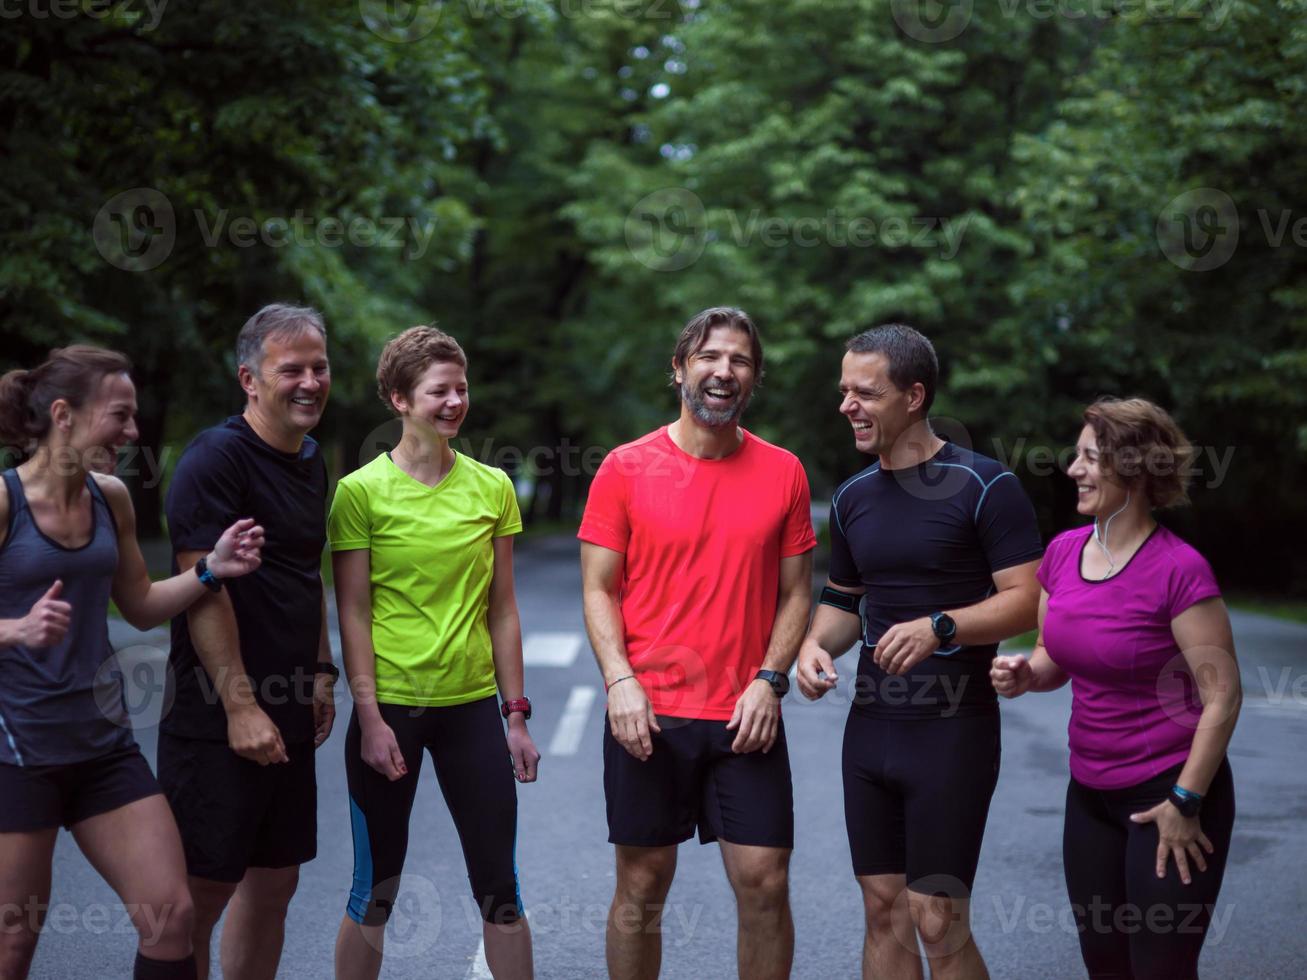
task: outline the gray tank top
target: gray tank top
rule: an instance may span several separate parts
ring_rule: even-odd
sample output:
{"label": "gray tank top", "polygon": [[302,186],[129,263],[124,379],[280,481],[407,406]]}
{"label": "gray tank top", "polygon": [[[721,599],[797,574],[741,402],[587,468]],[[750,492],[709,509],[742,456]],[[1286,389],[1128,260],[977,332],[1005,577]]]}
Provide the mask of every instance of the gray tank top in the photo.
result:
{"label": "gray tank top", "polygon": [[8,533],[0,548],[0,619],[22,619],[57,578],[64,582],[60,598],[72,607],[70,628],[59,644],[38,650],[19,645],[0,647],[0,763],[22,766],[69,764],[90,759],[135,745],[124,700],[121,677],[109,641],[106,613],[118,557],[116,521],[94,478],[87,476],[93,511],[91,540],[81,548],[66,548],[46,536],[35,523],[16,470],[3,471],[9,499]]}

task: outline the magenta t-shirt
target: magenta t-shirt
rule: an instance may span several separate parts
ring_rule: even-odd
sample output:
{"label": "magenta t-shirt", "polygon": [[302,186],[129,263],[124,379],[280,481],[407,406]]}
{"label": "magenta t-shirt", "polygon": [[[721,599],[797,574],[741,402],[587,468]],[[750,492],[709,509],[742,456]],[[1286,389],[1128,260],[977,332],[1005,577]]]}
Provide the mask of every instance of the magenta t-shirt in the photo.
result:
{"label": "magenta t-shirt", "polygon": [[1106,581],[1085,580],[1080,567],[1082,548],[1098,546],[1090,541],[1093,526],[1063,532],[1049,544],[1037,575],[1049,597],[1042,638],[1049,657],[1072,679],[1073,705],[1068,729],[1071,774],[1081,784],[1098,789],[1114,789],[1137,785],[1187,760],[1202,709],[1191,676],[1171,632],[1171,621],[1192,604],[1221,594],[1208,562],[1194,549],[1160,524],[1121,570]]}

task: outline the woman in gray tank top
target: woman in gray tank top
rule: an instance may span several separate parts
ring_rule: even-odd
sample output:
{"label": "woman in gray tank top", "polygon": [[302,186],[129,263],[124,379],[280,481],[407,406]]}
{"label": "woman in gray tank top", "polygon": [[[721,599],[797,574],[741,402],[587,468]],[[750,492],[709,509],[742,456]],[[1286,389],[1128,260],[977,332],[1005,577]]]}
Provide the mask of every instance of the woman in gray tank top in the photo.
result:
{"label": "woman in gray tank top", "polygon": [[[146,630],[177,615],[224,579],[247,574],[258,567],[264,532],[249,518],[232,525],[198,567],[163,581],[151,582],[135,536],[135,517],[126,486],[112,475],[117,449],[137,437],[135,391],[125,356],[88,345],[53,350],[48,361],[31,371],[11,371],[0,378],[0,455],[17,454],[23,463],[3,472],[0,484],[0,801],[0,926],[0,977],[26,977],[49,900],[52,856],[59,826],[68,826],[82,851],[120,896],[141,936],[133,974],[135,978],[195,978],[196,968],[191,946],[192,910],[181,843],[172,814],[133,738],[108,637],[107,608],[111,597],[128,623]],[[105,974],[122,973],[105,963]]]}

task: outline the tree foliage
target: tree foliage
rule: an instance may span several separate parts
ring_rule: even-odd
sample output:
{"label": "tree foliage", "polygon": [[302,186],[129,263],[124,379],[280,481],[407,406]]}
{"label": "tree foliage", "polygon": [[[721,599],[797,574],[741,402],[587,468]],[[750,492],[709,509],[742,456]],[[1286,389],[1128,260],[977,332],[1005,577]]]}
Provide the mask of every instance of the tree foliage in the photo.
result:
{"label": "tree foliage", "polygon": [[[942,358],[941,429],[1018,469],[1051,532],[1075,521],[1069,484],[1047,473],[1054,453],[1075,441],[1082,405],[1100,394],[1145,394],[1168,406],[1206,452],[1192,511],[1176,518],[1230,580],[1265,588],[1307,589],[1307,570],[1289,542],[1307,530],[1307,509],[1296,492],[1307,455],[1304,248],[1302,91],[1307,82],[1306,0],[1230,0],[1190,13],[1188,5],[1000,3],[971,5],[962,29],[943,39],[904,19],[904,0],[464,0],[444,3],[327,5],[281,0],[240,7],[204,0],[153,16],[135,1],[66,19],[25,15],[0,34],[0,231],[0,302],[5,362],[31,362],[50,346],[79,337],[124,348],[139,365],[145,440],[179,442],[236,404],[230,348],[238,325],[263,302],[284,298],[315,303],[328,315],[336,385],[323,433],[339,471],[367,458],[386,415],[372,393],[371,370],[383,339],[411,323],[440,321],[470,353],[475,408],[463,448],[508,467],[537,489],[527,508],[534,519],[574,516],[600,449],[633,437],[673,415],[667,363],[678,326],[705,305],[744,305],[764,328],[768,371],[749,424],[802,455],[818,496],[861,465],[834,407],[842,340],[884,320],[907,320],[933,336]],[[130,253],[150,245],[159,214],[135,205],[106,225],[103,209],[133,187],[161,193],[176,219],[169,255],[147,271]],[[351,221],[375,238],[350,241]]]}

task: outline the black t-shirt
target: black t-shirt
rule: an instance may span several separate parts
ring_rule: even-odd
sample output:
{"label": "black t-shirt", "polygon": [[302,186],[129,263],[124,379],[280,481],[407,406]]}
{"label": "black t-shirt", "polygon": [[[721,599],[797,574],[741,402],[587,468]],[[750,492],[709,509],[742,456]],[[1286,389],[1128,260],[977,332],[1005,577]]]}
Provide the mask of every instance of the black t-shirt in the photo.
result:
{"label": "black t-shirt", "polygon": [[[173,552],[211,549],[226,528],[240,518],[253,517],[266,529],[261,565],[254,573],[224,582],[236,615],[243,664],[254,685],[257,700],[289,744],[313,740],[312,690],[322,625],[321,557],[326,543],[327,474],[319,445],[307,436],[298,454],[282,452],[265,443],[241,416],[235,416],[199,434],[182,454],[167,494],[166,509]],[[227,719],[215,686],[195,654],[185,612],[172,620],[169,682],[172,706],[161,723],[161,731],[175,736],[227,740]]]}
{"label": "black t-shirt", "polygon": [[829,575],[836,585],[867,588],[861,605],[863,644],[853,709],[880,716],[939,717],[993,710],[997,699],[987,672],[998,645],[953,646],[931,656],[901,677],[889,676],[872,661],[870,650],[890,626],[942,611],[974,605],[994,594],[993,573],[1040,558],[1042,547],[1033,507],[1016,477],[995,460],[947,442],[935,456],[918,466],[884,471],[878,462],[842,484],[832,498],[830,525],[832,549]]}

